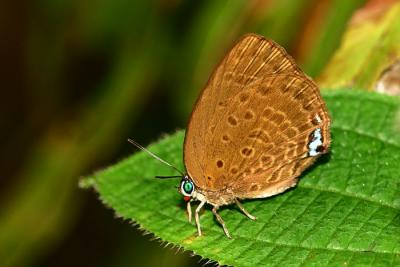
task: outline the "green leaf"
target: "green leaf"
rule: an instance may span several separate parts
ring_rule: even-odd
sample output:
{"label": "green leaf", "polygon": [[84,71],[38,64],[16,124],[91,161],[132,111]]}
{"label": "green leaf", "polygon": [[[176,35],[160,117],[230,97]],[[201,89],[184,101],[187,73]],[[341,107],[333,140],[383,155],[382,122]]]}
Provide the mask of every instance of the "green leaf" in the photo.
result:
{"label": "green leaf", "polygon": [[[94,175],[83,183],[87,186],[93,186],[99,192],[101,200],[116,211],[117,215],[135,222],[161,239],[222,264],[241,266],[276,265],[316,265],[320,266],[331,265],[367,266],[400,265],[400,135],[398,131],[399,99],[365,92],[340,90],[327,92],[324,96],[333,120],[331,153],[323,157],[303,175],[297,187],[277,196],[266,199],[245,201],[244,206],[251,213],[258,217],[257,221],[250,221],[233,206],[222,208],[221,213],[234,239],[227,239],[208,208],[200,215],[204,236],[197,238],[195,226],[187,222],[184,202],[174,187],[178,185],[178,180],[157,180],[153,176],[174,174],[171,170],[143,153],[138,153],[109,168]],[[180,131],[149,147],[151,151],[182,169],[182,144],[184,132]]]}

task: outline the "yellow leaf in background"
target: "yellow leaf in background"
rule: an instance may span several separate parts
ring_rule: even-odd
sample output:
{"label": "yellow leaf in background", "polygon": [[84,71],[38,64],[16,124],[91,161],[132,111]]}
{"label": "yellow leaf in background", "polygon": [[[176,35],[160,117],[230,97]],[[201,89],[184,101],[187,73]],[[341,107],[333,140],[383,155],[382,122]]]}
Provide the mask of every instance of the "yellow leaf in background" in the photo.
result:
{"label": "yellow leaf in background", "polygon": [[383,72],[396,62],[400,57],[400,2],[381,5],[375,1],[374,5],[367,5],[356,13],[351,21],[347,30],[343,37],[341,46],[335,54],[325,69],[317,79],[320,86],[326,88],[352,87],[363,88],[369,90],[376,90],[377,84]]}

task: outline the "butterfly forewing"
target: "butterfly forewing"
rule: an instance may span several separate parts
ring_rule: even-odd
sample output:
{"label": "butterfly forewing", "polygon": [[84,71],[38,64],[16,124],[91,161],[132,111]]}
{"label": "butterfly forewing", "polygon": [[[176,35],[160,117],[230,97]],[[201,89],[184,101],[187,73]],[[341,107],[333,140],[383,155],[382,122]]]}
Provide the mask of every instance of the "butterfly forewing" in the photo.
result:
{"label": "butterfly forewing", "polygon": [[329,117],[316,85],[301,72],[292,59],[284,50],[274,43],[256,35],[247,35],[232,49],[217,68],[197,102],[192,114],[185,137],[184,156],[185,165],[188,173],[199,188],[218,191],[228,189],[239,198],[263,197],[293,185],[297,176],[316,159],[310,156],[310,142],[318,136],[323,144],[319,144],[317,155],[326,152],[329,144]]}
{"label": "butterfly forewing", "polygon": [[[255,80],[260,79],[270,74],[287,72],[292,73],[302,73],[290,57],[285,57],[285,51],[280,47],[274,43],[260,36],[252,34],[248,34],[243,37],[231,50],[217,67],[194,107],[190,121],[187,130],[185,141],[185,162],[187,169],[197,173],[205,166],[206,155],[204,146],[207,145],[212,137],[213,129],[218,122],[220,116],[224,111],[223,107],[227,106],[231,97],[241,91],[243,87]],[[190,159],[198,159],[196,163]]]}

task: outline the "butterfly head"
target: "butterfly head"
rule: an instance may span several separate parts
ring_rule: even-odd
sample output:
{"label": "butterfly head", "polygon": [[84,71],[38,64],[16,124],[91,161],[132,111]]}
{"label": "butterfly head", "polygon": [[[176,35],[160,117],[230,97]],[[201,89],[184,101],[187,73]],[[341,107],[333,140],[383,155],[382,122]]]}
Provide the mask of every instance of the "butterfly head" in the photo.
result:
{"label": "butterfly head", "polygon": [[184,175],[182,179],[180,184],[179,191],[184,197],[185,202],[186,201],[190,201],[193,196],[195,192],[195,186],[193,182],[188,175]]}

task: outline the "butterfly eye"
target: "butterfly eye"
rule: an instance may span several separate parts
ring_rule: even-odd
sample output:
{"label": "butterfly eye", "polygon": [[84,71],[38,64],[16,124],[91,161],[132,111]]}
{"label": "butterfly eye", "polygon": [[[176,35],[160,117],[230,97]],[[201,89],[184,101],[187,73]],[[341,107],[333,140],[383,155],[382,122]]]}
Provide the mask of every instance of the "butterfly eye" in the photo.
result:
{"label": "butterfly eye", "polygon": [[194,186],[192,181],[188,180],[184,179],[186,180],[182,180],[181,185],[181,193],[185,196],[191,196],[194,190]]}

